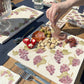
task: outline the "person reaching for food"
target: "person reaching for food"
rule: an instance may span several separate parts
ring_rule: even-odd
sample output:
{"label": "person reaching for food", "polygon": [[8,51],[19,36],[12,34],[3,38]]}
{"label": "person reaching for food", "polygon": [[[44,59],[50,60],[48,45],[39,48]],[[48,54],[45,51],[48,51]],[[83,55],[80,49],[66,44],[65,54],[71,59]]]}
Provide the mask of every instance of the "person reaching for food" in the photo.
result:
{"label": "person reaching for food", "polygon": [[[46,15],[47,19],[48,18],[51,23],[51,25],[54,31],[54,34],[52,34],[56,37],[55,38],[59,37],[59,36],[61,32],[59,28],[57,27],[56,23],[62,15],[66,13],[72,6],[80,6],[84,5],[84,0],[65,0],[67,1],[56,3],[52,3],[51,7],[48,9],[47,8]],[[63,35],[63,37],[66,36],[66,35],[61,34],[61,38],[62,36]]]}
{"label": "person reaching for food", "polygon": [[60,17],[64,14],[73,6],[80,6],[84,5],[84,0],[65,0],[67,1],[56,3],[52,3],[52,5],[48,10],[47,8],[46,15],[48,19],[49,19],[53,26],[57,25],[56,24],[56,23]]}

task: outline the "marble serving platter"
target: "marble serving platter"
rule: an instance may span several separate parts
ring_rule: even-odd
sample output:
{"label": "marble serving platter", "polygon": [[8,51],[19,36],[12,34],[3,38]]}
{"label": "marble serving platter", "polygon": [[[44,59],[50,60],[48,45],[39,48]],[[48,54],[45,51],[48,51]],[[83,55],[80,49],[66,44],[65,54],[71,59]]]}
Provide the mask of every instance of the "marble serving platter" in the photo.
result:
{"label": "marble serving platter", "polygon": [[19,75],[15,73],[3,66],[0,66],[0,84],[17,84],[17,82],[20,78],[20,76]]}
{"label": "marble serving platter", "polygon": [[19,7],[12,11],[11,15],[10,15],[7,17],[6,18],[9,23],[10,23],[10,27],[9,30],[3,32],[0,36],[0,43],[2,44],[8,40],[17,33],[31,23],[43,14],[44,13],[38,10],[33,9],[29,7],[23,5]]}
{"label": "marble serving platter", "polygon": [[79,10],[79,7],[77,6],[73,6],[75,7],[72,7],[71,11],[62,19],[70,23],[79,27],[84,28],[84,12],[82,13],[81,13],[77,10]]}
{"label": "marble serving platter", "polygon": [[[74,84],[79,72],[81,66],[84,58],[84,40],[75,36],[68,34],[67,38],[71,38],[73,37],[77,40],[77,44],[76,47],[72,47],[72,49],[69,44],[65,44],[65,42],[63,41],[59,41],[59,45],[57,45],[54,49],[50,49],[46,47],[45,50],[40,49],[36,48],[36,47],[32,49],[28,49],[26,45],[22,42],[19,44],[13,49],[8,53],[8,57],[9,56],[16,60],[27,67],[28,67],[33,70],[37,72],[47,78],[51,80],[57,84]],[[32,34],[28,36],[31,37],[33,33]],[[36,29],[38,30],[41,28]]]}
{"label": "marble serving platter", "polygon": [[[66,23],[68,21],[61,19],[59,19],[56,24],[60,29],[63,28],[63,27]],[[51,26],[51,22],[49,21],[45,24]]]}

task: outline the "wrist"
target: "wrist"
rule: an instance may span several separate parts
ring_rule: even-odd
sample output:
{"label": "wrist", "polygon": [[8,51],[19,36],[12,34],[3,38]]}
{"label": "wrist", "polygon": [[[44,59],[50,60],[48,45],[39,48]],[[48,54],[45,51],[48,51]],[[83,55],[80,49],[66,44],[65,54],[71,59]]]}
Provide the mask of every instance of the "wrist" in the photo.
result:
{"label": "wrist", "polygon": [[66,0],[66,2],[69,6],[70,7],[75,6],[79,0]]}
{"label": "wrist", "polygon": [[72,7],[73,5],[73,3],[72,2],[68,2],[71,0],[67,1],[69,0],[62,2],[58,4],[61,8],[66,9],[68,9]]}

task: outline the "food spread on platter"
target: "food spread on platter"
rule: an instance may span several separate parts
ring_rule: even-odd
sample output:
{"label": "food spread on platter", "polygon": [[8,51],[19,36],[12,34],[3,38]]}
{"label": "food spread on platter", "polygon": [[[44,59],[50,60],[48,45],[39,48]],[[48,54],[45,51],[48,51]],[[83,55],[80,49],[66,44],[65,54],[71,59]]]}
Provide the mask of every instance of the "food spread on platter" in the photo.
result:
{"label": "food spread on platter", "polygon": [[63,32],[61,32],[58,36],[54,36],[57,34],[54,35],[54,33],[55,33],[53,29],[52,29],[48,26],[42,26],[41,25],[40,30],[35,31],[32,35],[31,39],[27,38],[24,38],[23,41],[27,46],[30,50],[31,49],[35,47],[36,44],[36,48],[45,49],[47,47],[49,49],[53,49],[57,47],[55,46],[59,46],[64,45],[68,43],[69,44],[71,48],[76,46],[77,44],[77,42],[75,38],[73,37],[68,39],[67,36],[67,34]]}
{"label": "food spread on platter", "polygon": [[[36,31],[35,31],[26,38],[23,39],[23,42],[22,42],[16,46],[13,50],[8,53],[8,57],[9,56],[15,59],[21,63],[22,64],[35,71],[40,74],[49,79],[57,84],[74,84],[77,77],[80,69],[83,62],[84,56],[84,40],[75,36],[69,34],[65,32],[61,31],[61,33],[60,33],[58,38],[54,38],[53,34],[51,33],[54,33],[53,29],[48,25],[49,26],[43,25],[45,26],[42,26],[36,29]],[[33,38],[33,33],[34,35],[35,36],[39,38],[40,36],[40,40],[37,42],[35,38]],[[42,32],[41,34],[43,35],[40,35],[35,32]],[[61,36],[65,39],[59,39],[59,38]],[[43,36],[45,37],[43,40]],[[42,41],[41,39],[42,36]]]}

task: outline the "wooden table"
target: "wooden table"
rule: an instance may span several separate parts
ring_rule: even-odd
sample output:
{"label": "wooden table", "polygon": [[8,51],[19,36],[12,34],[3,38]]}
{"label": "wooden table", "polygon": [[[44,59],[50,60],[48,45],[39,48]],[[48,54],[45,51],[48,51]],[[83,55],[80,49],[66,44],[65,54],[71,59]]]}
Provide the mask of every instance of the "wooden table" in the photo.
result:
{"label": "wooden table", "polygon": [[[68,23],[66,23],[66,24],[63,28],[62,30],[71,34],[75,35],[84,39],[84,29],[82,29],[82,28],[71,25]],[[4,66],[16,73],[17,73],[17,71],[21,68],[19,68],[15,65],[15,61],[16,63],[17,61],[11,58],[9,58],[9,60],[2,66]],[[21,78],[21,80],[17,83],[20,84],[37,84],[33,81],[27,81]],[[82,66],[80,70],[76,81],[75,84],[79,84],[80,78],[82,73],[84,69],[84,67]],[[45,79],[52,84],[57,84],[53,82],[38,74],[40,76]],[[12,2],[16,3],[15,4],[21,1],[24,1],[22,0],[13,0]],[[83,64],[82,65],[84,65],[84,61]],[[76,31],[76,32],[75,33],[75,31]],[[80,32],[80,33],[79,34],[79,32]],[[36,74],[37,74],[37,73],[36,72]],[[39,80],[38,79],[38,81],[39,81]],[[42,82],[42,84],[43,84],[43,83]],[[80,82],[80,84],[81,84],[81,83]]]}
{"label": "wooden table", "polygon": [[13,3],[16,4],[22,1],[25,1],[23,0],[12,0]]}

